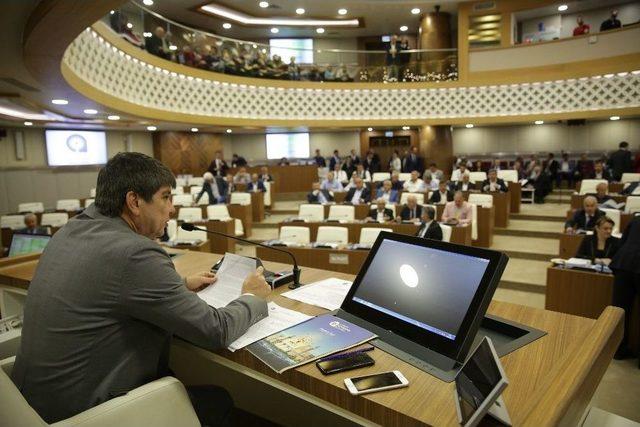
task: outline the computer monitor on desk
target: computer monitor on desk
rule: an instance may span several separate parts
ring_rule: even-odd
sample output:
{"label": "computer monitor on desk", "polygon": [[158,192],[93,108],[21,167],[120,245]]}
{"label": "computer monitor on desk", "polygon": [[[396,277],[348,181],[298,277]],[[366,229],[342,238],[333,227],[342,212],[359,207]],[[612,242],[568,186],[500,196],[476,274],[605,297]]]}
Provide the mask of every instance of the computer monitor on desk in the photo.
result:
{"label": "computer monitor on desk", "polygon": [[25,234],[19,233],[15,233],[13,236],[9,252],[9,256],[25,255],[35,253],[42,253],[51,238],[49,235]]}
{"label": "computer monitor on desk", "polygon": [[452,381],[464,361],[480,327],[489,304],[508,260],[507,256],[499,252],[385,232],[381,232],[337,315],[362,326],[377,334],[379,339],[376,345],[404,360],[446,381]]}

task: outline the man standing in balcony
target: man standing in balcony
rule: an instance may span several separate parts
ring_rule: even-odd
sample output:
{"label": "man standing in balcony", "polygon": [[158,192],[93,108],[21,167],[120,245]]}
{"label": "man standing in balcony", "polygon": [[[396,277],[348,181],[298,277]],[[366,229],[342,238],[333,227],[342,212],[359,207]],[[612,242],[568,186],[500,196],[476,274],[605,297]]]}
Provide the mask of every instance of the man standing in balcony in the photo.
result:
{"label": "man standing in balcony", "polygon": [[170,51],[165,36],[166,34],[164,29],[159,26],[155,30],[152,36],[146,41],[145,46],[147,51],[152,54],[165,59],[169,59],[170,55]]}
{"label": "man standing in balcony", "polygon": [[573,32],[573,36],[576,36],[588,34],[590,31],[590,27],[589,25],[584,23],[582,16],[578,16],[577,21],[577,25],[574,29]]}
{"label": "man standing in balcony", "polygon": [[387,48],[386,62],[387,68],[387,79],[390,81],[398,81],[398,66],[400,63],[400,51],[402,50],[402,46],[397,34],[391,36],[389,44]]}
{"label": "man standing in balcony", "polygon": [[611,13],[611,17],[608,19],[602,22],[600,29],[601,32],[619,28],[621,28],[621,21],[617,19],[618,10],[614,9]]}

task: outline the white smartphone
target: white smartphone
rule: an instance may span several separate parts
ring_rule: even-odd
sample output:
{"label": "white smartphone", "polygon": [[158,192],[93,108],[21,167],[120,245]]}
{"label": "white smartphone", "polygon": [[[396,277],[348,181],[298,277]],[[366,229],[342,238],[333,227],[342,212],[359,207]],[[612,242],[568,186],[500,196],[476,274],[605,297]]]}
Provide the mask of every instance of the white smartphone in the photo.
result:
{"label": "white smartphone", "polygon": [[344,381],[348,391],[353,395],[358,395],[375,392],[399,388],[408,386],[409,382],[400,371],[395,370],[366,376],[347,378]]}

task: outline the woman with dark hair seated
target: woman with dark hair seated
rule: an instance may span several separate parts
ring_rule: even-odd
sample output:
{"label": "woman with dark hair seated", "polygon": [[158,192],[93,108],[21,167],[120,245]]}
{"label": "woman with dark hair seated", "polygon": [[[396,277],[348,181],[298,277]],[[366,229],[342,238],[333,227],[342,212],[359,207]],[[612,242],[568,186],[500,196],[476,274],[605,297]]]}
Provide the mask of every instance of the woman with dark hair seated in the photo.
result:
{"label": "woman with dark hair seated", "polygon": [[594,234],[585,236],[576,254],[576,258],[590,259],[595,264],[602,264],[608,266],[620,245],[620,239],[612,236],[614,221],[610,218],[606,216],[602,216],[596,222],[594,230]]}

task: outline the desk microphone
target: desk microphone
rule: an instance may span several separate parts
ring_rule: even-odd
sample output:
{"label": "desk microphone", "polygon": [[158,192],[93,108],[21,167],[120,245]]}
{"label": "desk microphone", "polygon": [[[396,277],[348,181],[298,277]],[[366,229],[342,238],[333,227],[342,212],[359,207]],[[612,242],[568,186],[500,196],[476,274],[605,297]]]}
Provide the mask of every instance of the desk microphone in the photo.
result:
{"label": "desk microphone", "polygon": [[[262,247],[287,254],[290,256],[293,262],[293,271],[292,269],[293,282],[289,286],[290,289],[294,289],[300,287],[300,271],[295,256],[289,251],[241,238],[216,231],[211,231],[194,225],[193,223],[181,223],[181,228],[186,231],[203,231],[209,234],[213,234],[232,239],[253,245]],[[273,287],[275,288],[276,279],[274,277],[273,282]]]}

